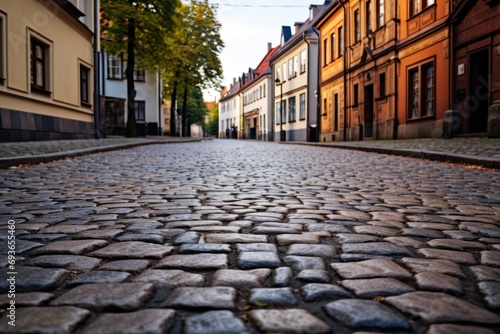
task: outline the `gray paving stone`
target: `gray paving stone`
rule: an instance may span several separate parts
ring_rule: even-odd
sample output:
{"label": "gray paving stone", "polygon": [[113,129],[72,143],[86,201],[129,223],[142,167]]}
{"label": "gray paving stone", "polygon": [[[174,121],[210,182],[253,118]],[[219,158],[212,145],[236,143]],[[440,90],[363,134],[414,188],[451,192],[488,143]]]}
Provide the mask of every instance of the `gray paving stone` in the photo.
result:
{"label": "gray paving stone", "polygon": [[218,234],[209,234],[205,235],[205,242],[208,243],[266,243],[268,240],[266,235],[243,234],[237,233],[222,233]]}
{"label": "gray paving stone", "polygon": [[190,230],[193,231],[201,232],[222,233],[237,233],[241,231],[241,227],[239,226],[198,226],[194,227],[191,227]]}
{"label": "gray paving stone", "polygon": [[467,241],[452,239],[434,239],[426,243],[428,246],[439,248],[450,249],[454,250],[477,249],[484,249],[487,247],[483,243],[471,241]]}
{"label": "gray paving stone", "polygon": [[222,269],[215,272],[212,278],[212,286],[227,286],[236,288],[241,289],[248,289],[261,287],[266,279],[271,273],[271,269],[258,269],[245,271],[241,270],[226,269]]}
{"label": "gray paving stone", "polygon": [[159,245],[138,241],[125,241],[112,244],[91,253],[89,255],[98,257],[118,259],[119,258],[148,258],[159,259],[173,252],[174,248],[175,247]]}
{"label": "gray paving stone", "polygon": [[325,269],[325,264],[322,258],[318,257],[300,256],[289,255],[284,257],[283,261],[287,264],[293,269],[297,270],[314,269],[322,270]]}
{"label": "gray paving stone", "polygon": [[454,239],[468,241],[472,241],[477,239],[477,237],[473,234],[467,231],[451,230],[446,230],[448,231],[443,231],[444,234]]}
{"label": "gray paving stone", "polygon": [[305,285],[300,288],[301,294],[305,302],[309,302],[323,300],[329,300],[339,298],[351,298],[352,296],[348,291],[338,285],[321,283],[310,283]]}
{"label": "gray paving stone", "polygon": [[8,324],[9,318],[3,316],[0,321],[0,332],[7,334],[10,333],[27,333],[50,334],[63,334],[72,332],[81,323],[90,316],[90,311],[80,308],[67,306],[69,307],[29,307],[16,309],[16,316],[15,327]]}
{"label": "gray paving stone", "polygon": [[355,295],[361,298],[372,298],[380,296],[386,296],[397,295],[413,291],[415,290],[412,287],[396,279],[392,278],[373,278],[371,279],[367,279],[345,280],[341,281],[342,286],[354,292]]}
{"label": "gray paving stone", "polygon": [[351,244],[345,243],[342,246],[342,250],[346,253],[363,253],[375,255],[395,255],[414,256],[413,252],[405,247],[397,245],[392,243],[384,242],[369,242],[365,243],[355,243]]}
{"label": "gray paving stone", "polygon": [[237,291],[231,287],[179,287],[174,289],[162,306],[185,308],[201,308],[224,309],[236,309],[235,301],[237,296]]}
{"label": "gray paving stone", "polygon": [[382,240],[387,241],[393,243],[400,246],[407,247],[420,248],[425,247],[425,243],[422,242],[408,237],[387,237]]}
{"label": "gray paving stone", "polygon": [[241,320],[236,317],[231,311],[211,311],[203,313],[202,314],[189,317],[185,320],[185,325],[184,330],[185,334],[218,334],[222,333],[227,334],[249,334],[249,332]]}
{"label": "gray paving stone", "polygon": [[103,239],[107,240],[112,239],[125,232],[122,229],[108,228],[105,229],[93,230],[87,230],[79,233],[74,236],[74,239]]}
{"label": "gray paving stone", "polygon": [[414,316],[419,317],[430,323],[463,322],[482,324],[496,325],[500,324],[500,317],[493,313],[463,300],[443,293],[431,292],[412,292],[398,296],[387,297],[384,301],[395,307]]}
{"label": "gray paving stone", "polygon": [[226,269],[228,266],[228,256],[225,254],[200,253],[196,254],[188,254],[174,255],[166,256],[156,264],[155,268],[162,268],[185,269],[203,270],[210,269]]}
{"label": "gray paving stone", "polygon": [[272,252],[277,253],[278,251],[275,244],[259,243],[250,243],[248,244],[236,244],[236,248],[238,252]]}
{"label": "gray paving stone", "polygon": [[332,302],[324,306],[325,311],[329,316],[350,327],[358,329],[363,328],[374,328],[382,330],[389,329],[393,329],[406,330],[410,329],[410,325],[404,316],[396,311],[387,306],[375,301],[368,300],[346,299]]}
{"label": "gray paving stone", "polygon": [[110,283],[108,284],[88,284],[80,285],[72,289],[58,297],[51,302],[52,306],[61,306],[66,305],[77,306],[99,310],[107,309],[114,310],[136,310],[142,307],[153,297],[155,289],[153,284],[145,283]]}
{"label": "gray paving stone", "polygon": [[443,259],[431,259],[409,258],[403,258],[402,263],[412,270],[414,273],[431,272],[452,275],[461,278],[466,278],[460,266],[455,262]]}
{"label": "gray paving stone", "polygon": [[307,229],[312,232],[319,231],[327,231],[333,233],[349,233],[351,232],[348,228],[343,225],[331,222],[323,223],[319,223],[313,222],[315,223],[308,223],[307,225]]}
{"label": "gray paving stone", "polygon": [[481,264],[485,265],[489,265],[499,267],[500,265],[500,250],[496,251],[482,251],[481,254]]}
{"label": "gray paving stone", "polygon": [[150,265],[151,261],[149,260],[120,260],[116,261],[112,261],[104,264],[97,269],[101,270],[122,271],[133,273],[135,274],[143,271]]}
{"label": "gray paving stone", "polygon": [[314,269],[304,269],[299,272],[296,276],[296,278],[301,280],[304,281],[310,282],[329,283],[330,281],[330,276],[328,272],[329,271],[324,270]]}
{"label": "gray paving stone", "polygon": [[307,234],[302,234],[298,235],[294,234],[281,234],[276,236],[276,238],[278,245],[282,245],[287,246],[293,244],[319,244],[320,242],[319,237],[315,235]]}
{"label": "gray paving stone", "polygon": [[[161,246],[164,242],[164,238],[165,239],[162,235],[158,234],[147,233],[125,233],[115,238],[116,241],[124,242],[131,241],[139,241],[149,243],[160,244]],[[136,231],[141,231],[142,232],[142,230],[138,230]]]}
{"label": "gray paving stone", "polygon": [[415,228],[406,228],[401,230],[402,234],[402,235],[407,236],[417,237],[430,238],[443,238],[446,236],[440,231],[431,229]]}
{"label": "gray paving stone", "polygon": [[228,244],[203,244],[199,243],[197,244],[184,244],[179,247],[177,252],[180,254],[185,254],[206,253],[231,253],[231,246]]}
{"label": "gray paving stone", "polygon": [[25,262],[26,265],[38,266],[43,267],[48,267],[63,268],[72,271],[87,271],[93,269],[98,266],[101,262],[101,260],[96,258],[86,256],[76,255],[43,255],[36,257],[32,258]]}
{"label": "gray paving stone", "polygon": [[412,228],[432,229],[435,230],[441,231],[443,232],[447,230],[456,230],[457,228],[455,225],[451,224],[432,222],[411,222],[407,223],[407,225]]}
{"label": "gray paving stone", "polygon": [[288,286],[291,282],[293,278],[293,273],[290,267],[279,267],[274,270],[274,274],[272,282],[273,287],[281,287]]}
{"label": "gray paving stone", "polygon": [[31,252],[34,254],[69,254],[78,255],[90,252],[98,248],[106,246],[109,242],[102,240],[67,240],[63,241],[55,241],[37,249]]}
{"label": "gray paving stone", "polygon": [[381,239],[377,236],[352,233],[340,233],[336,235],[339,239],[340,244],[349,243],[358,243],[371,242],[378,241]]}
{"label": "gray paving stone", "polygon": [[461,281],[457,278],[440,273],[434,272],[421,272],[414,276],[414,279],[420,289],[424,290],[442,292],[454,294],[459,295],[463,292],[463,287]]}
{"label": "gray paving stone", "polygon": [[447,250],[439,249],[427,248],[423,248],[416,251],[427,258],[445,259],[462,264],[475,264],[477,263],[472,254],[467,252]]}
{"label": "gray paving stone", "polygon": [[199,233],[190,231],[191,232],[186,232],[177,236],[173,243],[174,245],[189,244],[197,244],[200,238],[200,234]]}
{"label": "gray paving stone", "polygon": [[187,221],[167,222],[169,223],[165,224],[165,228],[170,229],[185,228],[189,228],[197,226],[217,226],[222,225],[224,224],[220,221],[216,220],[197,220],[191,221]]}
{"label": "gray paving stone", "polygon": [[286,225],[282,227],[268,226],[261,226],[259,225],[252,230],[252,233],[257,234],[285,234],[283,233],[290,234],[300,234],[301,232],[302,231],[292,228],[286,227]]}
{"label": "gray paving stone", "polygon": [[282,264],[276,252],[267,252],[259,251],[255,252],[251,251],[243,251],[239,253],[237,260],[237,265],[241,268],[245,269],[254,268],[264,268],[262,267],[273,268],[278,267]]}
{"label": "gray paving stone", "polygon": [[[16,249],[15,247],[16,254],[22,254],[28,252],[28,251],[36,249],[43,246],[43,244],[36,242],[21,239],[16,237],[16,245],[15,243]],[[1,243],[0,248],[0,254],[8,255],[9,250],[7,246],[8,245],[7,241],[7,237],[1,237],[0,240]]]}
{"label": "gray paving stone", "polygon": [[69,236],[66,234],[60,234],[62,233],[54,234],[50,234],[46,233],[48,234],[33,234],[23,235],[22,238],[23,240],[27,240],[39,243],[45,243],[54,241],[67,238]]}
{"label": "gray paving stone", "polygon": [[482,266],[474,266],[470,267],[470,269],[478,281],[493,281],[500,282],[500,268],[496,268],[487,266],[480,265]]}
{"label": "gray paving stone", "polygon": [[165,309],[147,309],[133,312],[121,313],[105,313],[100,316],[83,330],[82,334],[110,334],[119,333],[128,334],[141,333],[148,334],[167,333],[174,322],[175,314],[175,310]]}
{"label": "gray paving stone", "polygon": [[395,236],[399,234],[399,231],[395,229],[377,226],[374,226],[366,225],[364,226],[357,226],[353,227],[353,228],[356,233],[372,235],[383,237]]}
{"label": "gray paving stone", "polygon": [[73,234],[88,230],[97,229],[100,227],[97,225],[78,225],[62,224],[58,224],[60,225],[50,226],[45,228],[39,231],[41,232],[38,233],[59,234],[57,233],[66,234]]}
{"label": "gray paving stone", "polygon": [[330,332],[330,328],[327,324],[304,309],[295,309],[290,309],[282,310],[276,309],[256,310],[252,310],[249,314],[252,319],[260,330],[267,333],[280,333],[315,334],[328,333]]}
{"label": "gray paving stone", "polygon": [[72,287],[83,284],[102,283],[119,283],[124,281],[129,278],[131,274],[125,272],[117,271],[103,271],[96,270],[92,271],[88,271],[77,276],[74,279],[67,283],[66,287]]}
{"label": "gray paving stone", "polygon": [[341,277],[349,279],[365,278],[390,277],[400,279],[407,279],[412,277],[409,271],[390,260],[382,259],[375,259],[358,262],[342,263],[331,263],[330,265]]}
{"label": "gray paving stone", "polygon": [[426,333],[427,334],[485,334],[494,334],[495,332],[489,329],[480,327],[463,325],[447,324],[437,324],[435,325],[431,325]]}
{"label": "gray paving stone", "polygon": [[[15,307],[39,306],[48,302],[55,297],[52,293],[40,292],[28,292],[24,293],[15,293]],[[11,298],[9,298],[9,293],[0,296],[0,307],[8,307],[10,304]]]}
{"label": "gray paving stone", "polygon": [[191,273],[180,270],[174,269],[170,270],[158,269],[149,269],[138,275],[131,280],[135,282],[140,282],[153,283],[158,286],[177,287],[196,287],[203,286],[205,282],[203,275],[199,274]]}
{"label": "gray paving stone", "polygon": [[298,304],[298,298],[294,294],[291,288],[283,287],[281,288],[256,288],[252,289],[249,298],[249,302],[256,302],[265,303],[271,306],[290,306]]}
{"label": "gray paving stone", "polygon": [[[57,288],[69,276],[70,272],[64,269],[59,269],[45,268],[26,266],[16,266],[15,288],[16,292],[45,291],[49,291]],[[0,292],[6,292],[9,290],[10,284],[7,280],[11,277],[5,269],[0,272]]]}
{"label": "gray paving stone", "polygon": [[333,257],[336,253],[335,247],[330,245],[306,244],[291,244],[288,248],[286,255],[295,255],[312,256],[317,257],[328,258]]}
{"label": "gray paving stone", "polygon": [[500,309],[500,282],[496,282],[490,281],[492,282],[479,282],[478,286],[481,292],[485,297],[485,300],[490,308],[496,310]]}

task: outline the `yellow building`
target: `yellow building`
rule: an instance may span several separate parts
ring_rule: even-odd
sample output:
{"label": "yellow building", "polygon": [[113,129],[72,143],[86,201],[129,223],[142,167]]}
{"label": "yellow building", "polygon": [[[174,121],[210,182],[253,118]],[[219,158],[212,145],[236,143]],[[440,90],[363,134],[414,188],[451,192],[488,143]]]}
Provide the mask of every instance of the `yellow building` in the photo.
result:
{"label": "yellow building", "polygon": [[24,0],[20,1],[0,0],[0,141],[18,141],[87,138],[94,138],[93,87],[93,33],[91,29],[93,8],[92,1],[73,0],[69,1],[51,0]]}

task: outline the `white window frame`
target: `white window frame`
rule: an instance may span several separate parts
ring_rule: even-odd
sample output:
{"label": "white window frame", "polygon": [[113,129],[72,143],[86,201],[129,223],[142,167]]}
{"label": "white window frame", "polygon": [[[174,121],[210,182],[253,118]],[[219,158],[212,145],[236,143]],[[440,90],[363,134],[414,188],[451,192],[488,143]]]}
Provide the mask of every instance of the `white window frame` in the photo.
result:
{"label": "white window frame", "polygon": [[302,73],[306,72],[306,67],[307,59],[306,50],[302,50],[300,53],[300,73]]}

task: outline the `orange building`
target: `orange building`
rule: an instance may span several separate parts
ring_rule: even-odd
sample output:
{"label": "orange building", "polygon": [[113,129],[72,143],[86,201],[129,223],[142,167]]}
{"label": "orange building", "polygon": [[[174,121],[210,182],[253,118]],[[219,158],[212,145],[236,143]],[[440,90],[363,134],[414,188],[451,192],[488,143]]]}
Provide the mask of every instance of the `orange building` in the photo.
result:
{"label": "orange building", "polygon": [[443,133],[443,121],[445,113],[449,108],[449,85],[450,81],[449,70],[450,55],[448,18],[449,14],[448,0],[413,0],[398,2],[400,6],[400,37],[397,47],[397,55],[400,61],[397,81],[398,99],[397,105],[398,123],[397,138],[441,137]]}

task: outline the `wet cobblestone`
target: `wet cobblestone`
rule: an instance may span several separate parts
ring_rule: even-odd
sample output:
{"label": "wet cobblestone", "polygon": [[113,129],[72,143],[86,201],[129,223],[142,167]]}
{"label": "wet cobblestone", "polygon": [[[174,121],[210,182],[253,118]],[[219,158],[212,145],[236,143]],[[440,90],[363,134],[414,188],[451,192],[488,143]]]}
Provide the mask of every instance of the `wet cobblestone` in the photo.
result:
{"label": "wet cobblestone", "polygon": [[147,146],[0,171],[0,263],[7,270],[7,220],[15,219],[18,250],[16,285],[16,327],[8,326],[4,309],[9,302],[6,270],[0,272],[1,333],[107,333],[111,327],[155,333],[383,333],[441,334],[446,333],[500,333],[500,173],[408,158],[328,148],[253,142],[213,140],[205,142]]}

